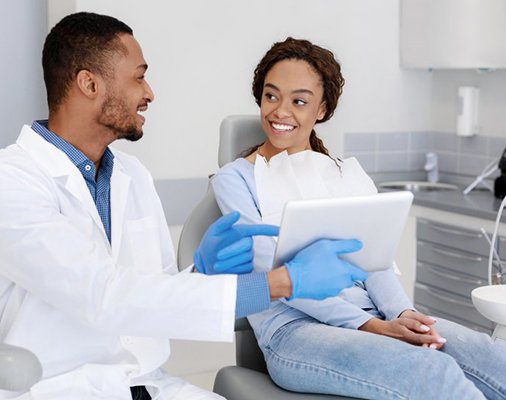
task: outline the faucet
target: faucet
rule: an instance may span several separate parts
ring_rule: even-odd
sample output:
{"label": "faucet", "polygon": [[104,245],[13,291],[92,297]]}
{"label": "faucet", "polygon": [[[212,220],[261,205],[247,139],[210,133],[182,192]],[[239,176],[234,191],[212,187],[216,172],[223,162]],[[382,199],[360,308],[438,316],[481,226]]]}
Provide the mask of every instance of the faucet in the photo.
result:
{"label": "faucet", "polygon": [[427,179],[428,181],[433,183],[438,181],[439,177],[438,170],[438,158],[436,153],[432,152],[428,152],[427,154],[426,152],[426,161],[424,167],[424,169],[427,173]]}

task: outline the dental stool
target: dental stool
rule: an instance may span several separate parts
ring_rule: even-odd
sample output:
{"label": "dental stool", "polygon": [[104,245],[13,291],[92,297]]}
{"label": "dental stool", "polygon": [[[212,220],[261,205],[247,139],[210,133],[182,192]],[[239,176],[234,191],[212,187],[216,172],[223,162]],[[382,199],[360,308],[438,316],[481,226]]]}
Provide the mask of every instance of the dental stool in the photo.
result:
{"label": "dental stool", "polygon": [[[352,398],[330,395],[296,393],[284,390],[275,384],[270,378],[268,374],[263,354],[258,346],[254,333],[246,318],[241,318],[235,322],[236,356],[236,366],[228,366],[219,370],[215,379],[213,391],[230,400],[317,400],[348,399]],[[237,115],[226,117],[220,125],[219,162],[220,167],[233,160],[239,156],[241,152],[263,142],[265,138],[258,116],[250,116]],[[181,269],[193,263],[193,254],[197,247],[208,226],[222,215],[216,202],[210,185],[205,196],[192,212],[184,224],[179,241],[177,254],[178,264]]]}

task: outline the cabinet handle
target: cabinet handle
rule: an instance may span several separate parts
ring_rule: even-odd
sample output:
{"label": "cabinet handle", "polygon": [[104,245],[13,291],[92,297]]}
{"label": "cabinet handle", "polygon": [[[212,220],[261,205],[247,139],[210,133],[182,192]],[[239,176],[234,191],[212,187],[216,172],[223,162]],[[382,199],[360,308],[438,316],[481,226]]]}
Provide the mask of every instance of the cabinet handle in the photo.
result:
{"label": "cabinet handle", "polygon": [[433,251],[440,254],[463,260],[472,261],[477,263],[482,262],[483,258],[478,256],[474,257],[465,255],[458,253],[453,252],[433,247]]}
{"label": "cabinet handle", "polygon": [[479,233],[466,232],[458,230],[443,227],[436,225],[430,225],[433,229],[444,233],[457,235],[458,236],[462,236],[470,238],[480,239],[483,238],[483,234]]}
{"label": "cabinet handle", "polygon": [[483,285],[483,282],[480,280],[476,280],[468,279],[441,272],[432,267],[428,266],[423,267],[429,269],[433,273],[441,277],[443,277],[452,280],[466,283],[476,285]]}
{"label": "cabinet handle", "polygon": [[443,295],[436,293],[429,288],[425,286],[426,291],[428,291],[431,295],[444,301],[474,309],[474,308],[473,304],[470,304],[462,301],[447,297]]}

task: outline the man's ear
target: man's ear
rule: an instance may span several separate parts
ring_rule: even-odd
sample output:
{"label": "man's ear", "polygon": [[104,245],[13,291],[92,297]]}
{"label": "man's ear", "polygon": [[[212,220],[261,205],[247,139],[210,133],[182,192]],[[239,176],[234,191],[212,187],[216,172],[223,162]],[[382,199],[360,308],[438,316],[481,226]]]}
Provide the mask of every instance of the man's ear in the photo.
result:
{"label": "man's ear", "polygon": [[76,82],[77,86],[82,93],[82,94],[91,99],[96,97],[98,94],[98,77],[93,73],[87,70],[80,70],[76,77]]}

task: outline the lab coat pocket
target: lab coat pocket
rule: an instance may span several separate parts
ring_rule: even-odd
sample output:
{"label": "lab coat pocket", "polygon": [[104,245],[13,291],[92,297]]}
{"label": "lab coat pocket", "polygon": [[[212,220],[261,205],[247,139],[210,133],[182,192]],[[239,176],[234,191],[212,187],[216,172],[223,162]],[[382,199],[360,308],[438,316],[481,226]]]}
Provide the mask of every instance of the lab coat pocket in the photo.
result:
{"label": "lab coat pocket", "polygon": [[161,272],[163,267],[162,263],[161,250],[159,227],[157,220],[154,216],[150,216],[141,219],[131,220],[126,222],[126,230],[127,240],[131,250],[132,262],[136,271],[146,273]]}

